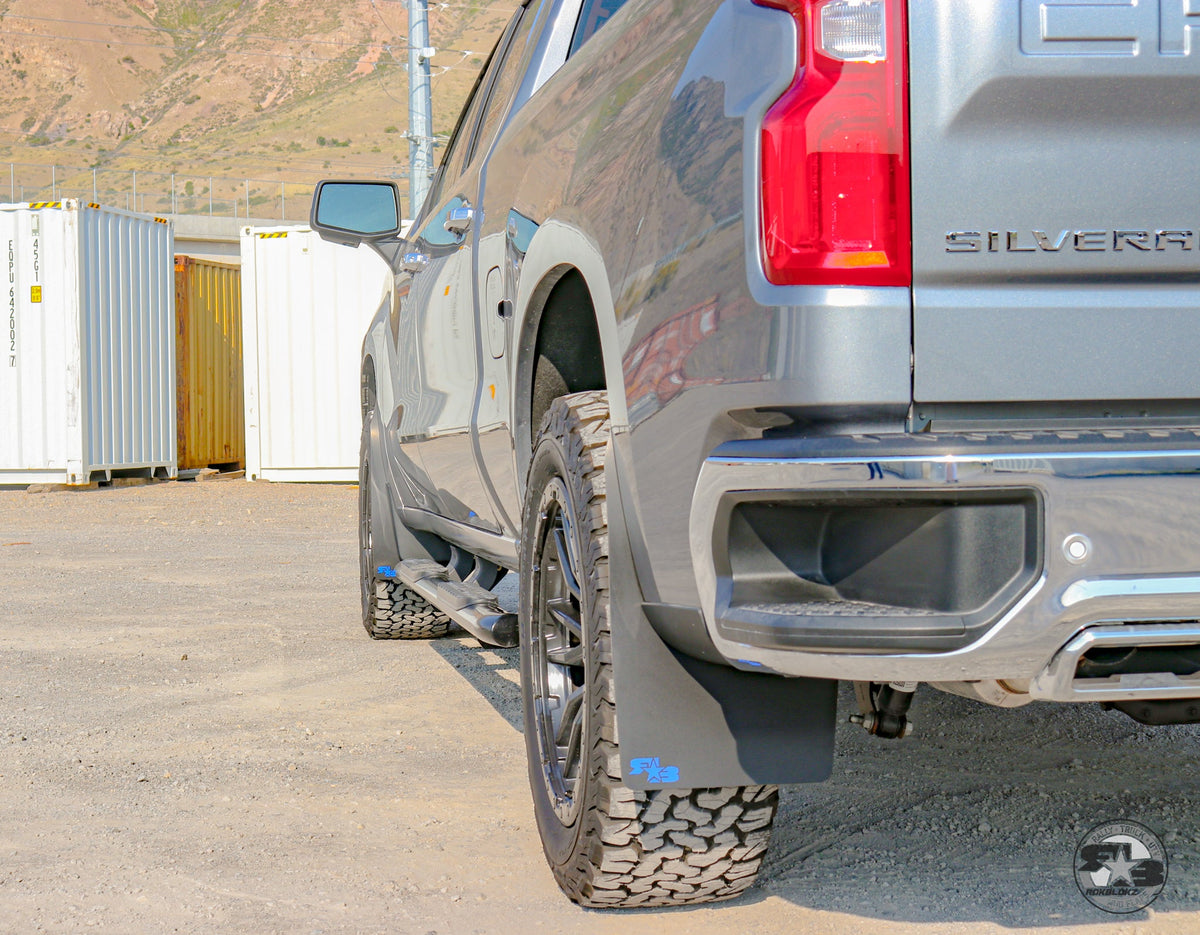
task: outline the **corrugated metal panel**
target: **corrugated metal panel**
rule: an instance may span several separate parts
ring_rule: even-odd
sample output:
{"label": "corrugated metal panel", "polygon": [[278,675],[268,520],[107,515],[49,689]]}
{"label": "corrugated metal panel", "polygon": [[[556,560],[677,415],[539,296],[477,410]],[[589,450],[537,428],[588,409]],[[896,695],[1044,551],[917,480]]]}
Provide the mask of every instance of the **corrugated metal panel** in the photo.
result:
{"label": "corrugated metal panel", "polygon": [[392,279],[388,265],[369,248],[352,249],[323,242],[306,227],[245,228],[242,240],[243,324],[246,373],[246,478],[286,481],[354,481],[357,477],[360,430],[359,374],[361,343],[368,323],[383,303],[390,303]]}
{"label": "corrugated metal panel", "polygon": [[[3,284],[3,357],[0,361],[0,483],[15,483],[66,480],[68,422],[75,431],[75,458],[78,462],[78,303],[74,244],[67,236],[65,212],[0,205],[0,255],[6,264]],[[68,387],[72,396],[68,407]]]}
{"label": "corrugated metal panel", "polygon": [[182,469],[243,463],[245,455],[241,294],[241,277],[238,265],[182,256],[175,257],[177,412],[178,467]]}
{"label": "corrugated metal panel", "polygon": [[166,222],[117,210],[84,208],[79,212],[83,330],[83,377],[86,390],[85,423],[85,471],[111,471],[159,465],[174,467],[176,456],[174,389],[173,244],[171,226]]}
{"label": "corrugated metal panel", "polygon": [[41,205],[0,205],[0,234],[8,267],[9,290],[6,299],[6,352],[0,378],[0,483],[60,482],[81,483],[119,471],[146,471],[175,474],[174,382],[170,224],[150,217],[68,201]]}

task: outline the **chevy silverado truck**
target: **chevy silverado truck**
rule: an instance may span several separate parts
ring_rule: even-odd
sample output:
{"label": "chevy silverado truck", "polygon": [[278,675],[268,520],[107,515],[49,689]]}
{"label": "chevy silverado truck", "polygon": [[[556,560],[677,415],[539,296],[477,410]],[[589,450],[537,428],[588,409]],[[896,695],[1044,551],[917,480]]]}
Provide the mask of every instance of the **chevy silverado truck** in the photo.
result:
{"label": "chevy silverado truck", "polygon": [[[1200,11],[1184,0],[524,0],[481,72],[409,233],[400,238],[400,189],[392,182],[322,182],[311,222],[327,239],[378,249],[396,273],[362,345],[361,552],[364,625],[374,638],[438,637],[456,623],[489,645],[520,646],[526,745],[535,812],[547,859],[564,892],[586,906],[674,905],[729,898],[750,887],[764,857],[781,783],[821,781],[831,771],[837,682],[854,682],[860,710],[850,720],[880,737],[903,737],[919,683],[1002,707],[1053,702],[1103,704],[1148,724],[1200,723],[1200,201],[1193,131],[1200,117]],[[504,611],[491,590],[507,570],[520,574],[519,614]]]}

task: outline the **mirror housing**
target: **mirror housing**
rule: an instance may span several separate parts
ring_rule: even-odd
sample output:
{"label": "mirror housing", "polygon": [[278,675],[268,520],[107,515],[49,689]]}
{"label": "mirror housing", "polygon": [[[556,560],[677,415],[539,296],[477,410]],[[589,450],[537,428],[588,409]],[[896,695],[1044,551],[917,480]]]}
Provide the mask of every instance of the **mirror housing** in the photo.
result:
{"label": "mirror housing", "polygon": [[322,180],[316,185],[310,215],[310,226],[324,240],[344,245],[357,246],[363,243],[375,243],[400,239],[402,226],[401,195],[397,183],[388,181]]}

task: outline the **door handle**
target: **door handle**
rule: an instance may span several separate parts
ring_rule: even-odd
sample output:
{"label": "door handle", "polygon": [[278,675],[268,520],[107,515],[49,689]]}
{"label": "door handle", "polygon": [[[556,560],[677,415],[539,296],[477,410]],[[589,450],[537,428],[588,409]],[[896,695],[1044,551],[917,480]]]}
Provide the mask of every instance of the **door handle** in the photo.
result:
{"label": "door handle", "polygon": [[414,273],[419,272],[424,269],[428,262],[429,258],[425,255],[420,253],[407,253],[403,255],[400,266],[403,271]]}
{"label": "door handle", "polygon": [[444,228],[449,232],[458,236],[463,236],[469,229],[472,223],[474,212],[472,206],[464,204],[449,211],[444,221]]}

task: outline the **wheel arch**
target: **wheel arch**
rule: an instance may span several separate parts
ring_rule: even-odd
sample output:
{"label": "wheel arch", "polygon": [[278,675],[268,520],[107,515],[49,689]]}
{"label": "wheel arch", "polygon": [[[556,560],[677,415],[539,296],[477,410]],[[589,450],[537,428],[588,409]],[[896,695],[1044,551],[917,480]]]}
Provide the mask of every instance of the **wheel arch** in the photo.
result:
{"label": "wheel arch", "polygon": [[538,395],[539,358],[547,358],[558,367],[567,392],[607,388],[612,426],[626,427],[627,421],[621,356],[609,276],[598,246],[575,226],[554,218],[539,227],[524,258],[516,298],[515,344],[514,419],[519,475],[525,477],[540,417],[535,408],[547,409],[546,400]]}

